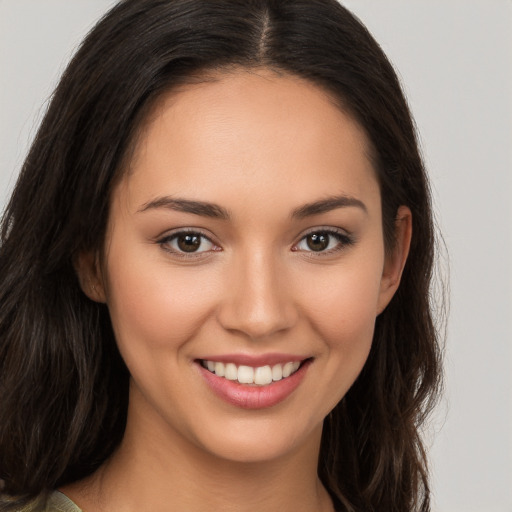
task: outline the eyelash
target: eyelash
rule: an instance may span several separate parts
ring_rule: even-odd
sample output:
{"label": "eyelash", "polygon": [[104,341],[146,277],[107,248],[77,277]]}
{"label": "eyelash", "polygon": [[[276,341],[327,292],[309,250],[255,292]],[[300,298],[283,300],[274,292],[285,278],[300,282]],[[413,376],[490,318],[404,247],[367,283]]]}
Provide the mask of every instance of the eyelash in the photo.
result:
{"label": "eyelash", "polygon": [[[166,251],[178,257],[185,258],[193,258],[204,257],[205,254],[212,252],[218,252],[223,251],[207,235],[196,229],[182,229],[182,230],[169,234],[157,240],[157,243]],[[324,256],[333,254],[352,246],[355,242],[354,238],[343,231],[336,230],[332,228],[315,228],[315,229],[303,235],[299,241],[292,247],[292,252],[298,252],[309,253],[316,256]],[[211,249],[200,251],[193,251],[189,252],[183,251],[178,248],[172,248],[168,245],[186,235],[194,236],[201,239],[199,248],[205,241],[212,245]],[[336,247],[326,250],[314,251],[316,250],[299,249],[298,247],[302,242],[307,243],[307,238],[314,235],[329,237],[328,242],[329,246],[331,242],[330,237],[334,238],[338,241]]]}
{"label": "eyelash", "polygon": [[[316,228],[302,236],[298,243],[292,248],[293,251],[306,253],[311,256],[319,257],[331,255],[354,245],[355,241],[353,237],[344,231],[338,230],[331,228]],[[318,251],[296,249],[302,242],[307,243],[307,238],[313,235],[327,235],[329,238],[329,246],[331,242],[330,238],[332,237],[336,239],[338,243],[334,248]]]}
{"label": "eyelash", "polygon": [[[199,230],[195,229],[181,229],[181,230],[167,235],[157,240],[157,243],[166,251],[180,258],[193,258],[204,257],[205,254],[211,252],[211,251],[216,252],[221,250],[211,239]],[[201,239],[200,244],[202,245],[206,241],[212,245],[213,249],[198,252],[194,251],[189,252],[183,251],[178,248],[172,248],[168,245],[175,241],[176,241],[181,237],[187,235],[194,236]]]}

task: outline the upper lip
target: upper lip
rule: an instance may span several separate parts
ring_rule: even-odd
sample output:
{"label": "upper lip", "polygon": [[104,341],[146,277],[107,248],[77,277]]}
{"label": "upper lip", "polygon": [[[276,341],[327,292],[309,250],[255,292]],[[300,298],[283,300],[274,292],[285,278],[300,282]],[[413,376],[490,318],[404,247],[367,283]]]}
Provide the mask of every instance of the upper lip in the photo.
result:
{"label": "upper lip", "polygon": [[290,362],[302,362],[310,357],[293,354],[275,353],[269,353],[267,354],[254,355],[252,354],[232,354],[210,355],[199,358],[199,360],[228,363],[232,363],[238,366],[242,365],[254,367],[271,366],[278,364],[284,364]]}

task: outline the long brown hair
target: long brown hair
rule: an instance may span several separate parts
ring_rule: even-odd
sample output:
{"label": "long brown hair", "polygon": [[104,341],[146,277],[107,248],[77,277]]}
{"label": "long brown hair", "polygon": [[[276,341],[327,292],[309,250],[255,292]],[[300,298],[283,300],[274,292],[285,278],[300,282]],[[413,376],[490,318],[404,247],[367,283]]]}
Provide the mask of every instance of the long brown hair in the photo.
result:
{"label": "long brown hair", "polygon": [[438,335],[432,315],[431,283],[435,244],[429,188],[411,116],[393,68],[366,28],[335,0],[125,0],[118,3],[88,35],[62,77],[30,151],[2,221],[0,257],[0,477],[4,482],[0,510],[13,510],[35,498],[42,504],[49,490],[91,474],[108,458],[123,437],[126,417],[129,375],[117,350],[106,306],[92,302],[81,292],[72,262],[78,252],[103,246],[111,190],[119,176],[145,114],[162,93],[207,71],[233,66],[265,67],[305,78],[327,89],[364,129],[372,145],[372,156],[382,195],[384,235],[388,249],[393,243],[393,228],[398,207],[406,204],[413,213],[413,240],[400,287],[387,309],[377,318],[371,354],[358,380],[325,420],[318,472],[340,511],[429,511],[428,463],[419,430],[438,394],[440,378]]}

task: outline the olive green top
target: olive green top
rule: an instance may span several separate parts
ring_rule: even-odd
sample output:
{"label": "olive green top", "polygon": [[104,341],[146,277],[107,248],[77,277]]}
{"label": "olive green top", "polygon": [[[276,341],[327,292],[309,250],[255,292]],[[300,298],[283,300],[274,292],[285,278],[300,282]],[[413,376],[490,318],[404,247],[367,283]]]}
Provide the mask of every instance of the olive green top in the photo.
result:
{"label": "olive green top", "polygon": [[51,494],[46,507],[45,512],[82,512],[80,508],[75,504],[66,496],[58,491],[56,491]]}
{"label": "olive green top", "polygon": [[[82,512],[82,509],[78,508],[67,496],[58,491],[53,491],[46,501],[45,507],[41,512]],[[40,505],[41,505],[39,500],[35,500],[35,501],[22,508],[16,509],[16,512],[32,512],[35,510],[41,511]],[[4,501],[2,501],[1,506]]]}
{"label": "olive green top", "polygon": [[[49,497],[44,508],[43,512],[82,512],[82,510],[66,496],[62,493],[58,491],[54,491]],[[18,510],[18,512],[30,512],[34,510],[34,504],[28,506]]]}

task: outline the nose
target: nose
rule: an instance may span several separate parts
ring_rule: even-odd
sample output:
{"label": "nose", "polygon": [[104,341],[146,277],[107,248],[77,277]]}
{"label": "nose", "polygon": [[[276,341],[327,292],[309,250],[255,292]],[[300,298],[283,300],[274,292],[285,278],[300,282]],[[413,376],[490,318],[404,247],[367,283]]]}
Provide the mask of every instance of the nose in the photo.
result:
{"label": "nose", "polygon": [[229,275],[225,281],[223,297],[218,309],[218,320],[224,329],[241,333],[252,340],[267,338],[274,334],[288,330],[297,322],[298,313],[293,301],[290,284],[287,279],[286,271],[273,255],[261,253],[243,256],[232,262],[229,271]]}

